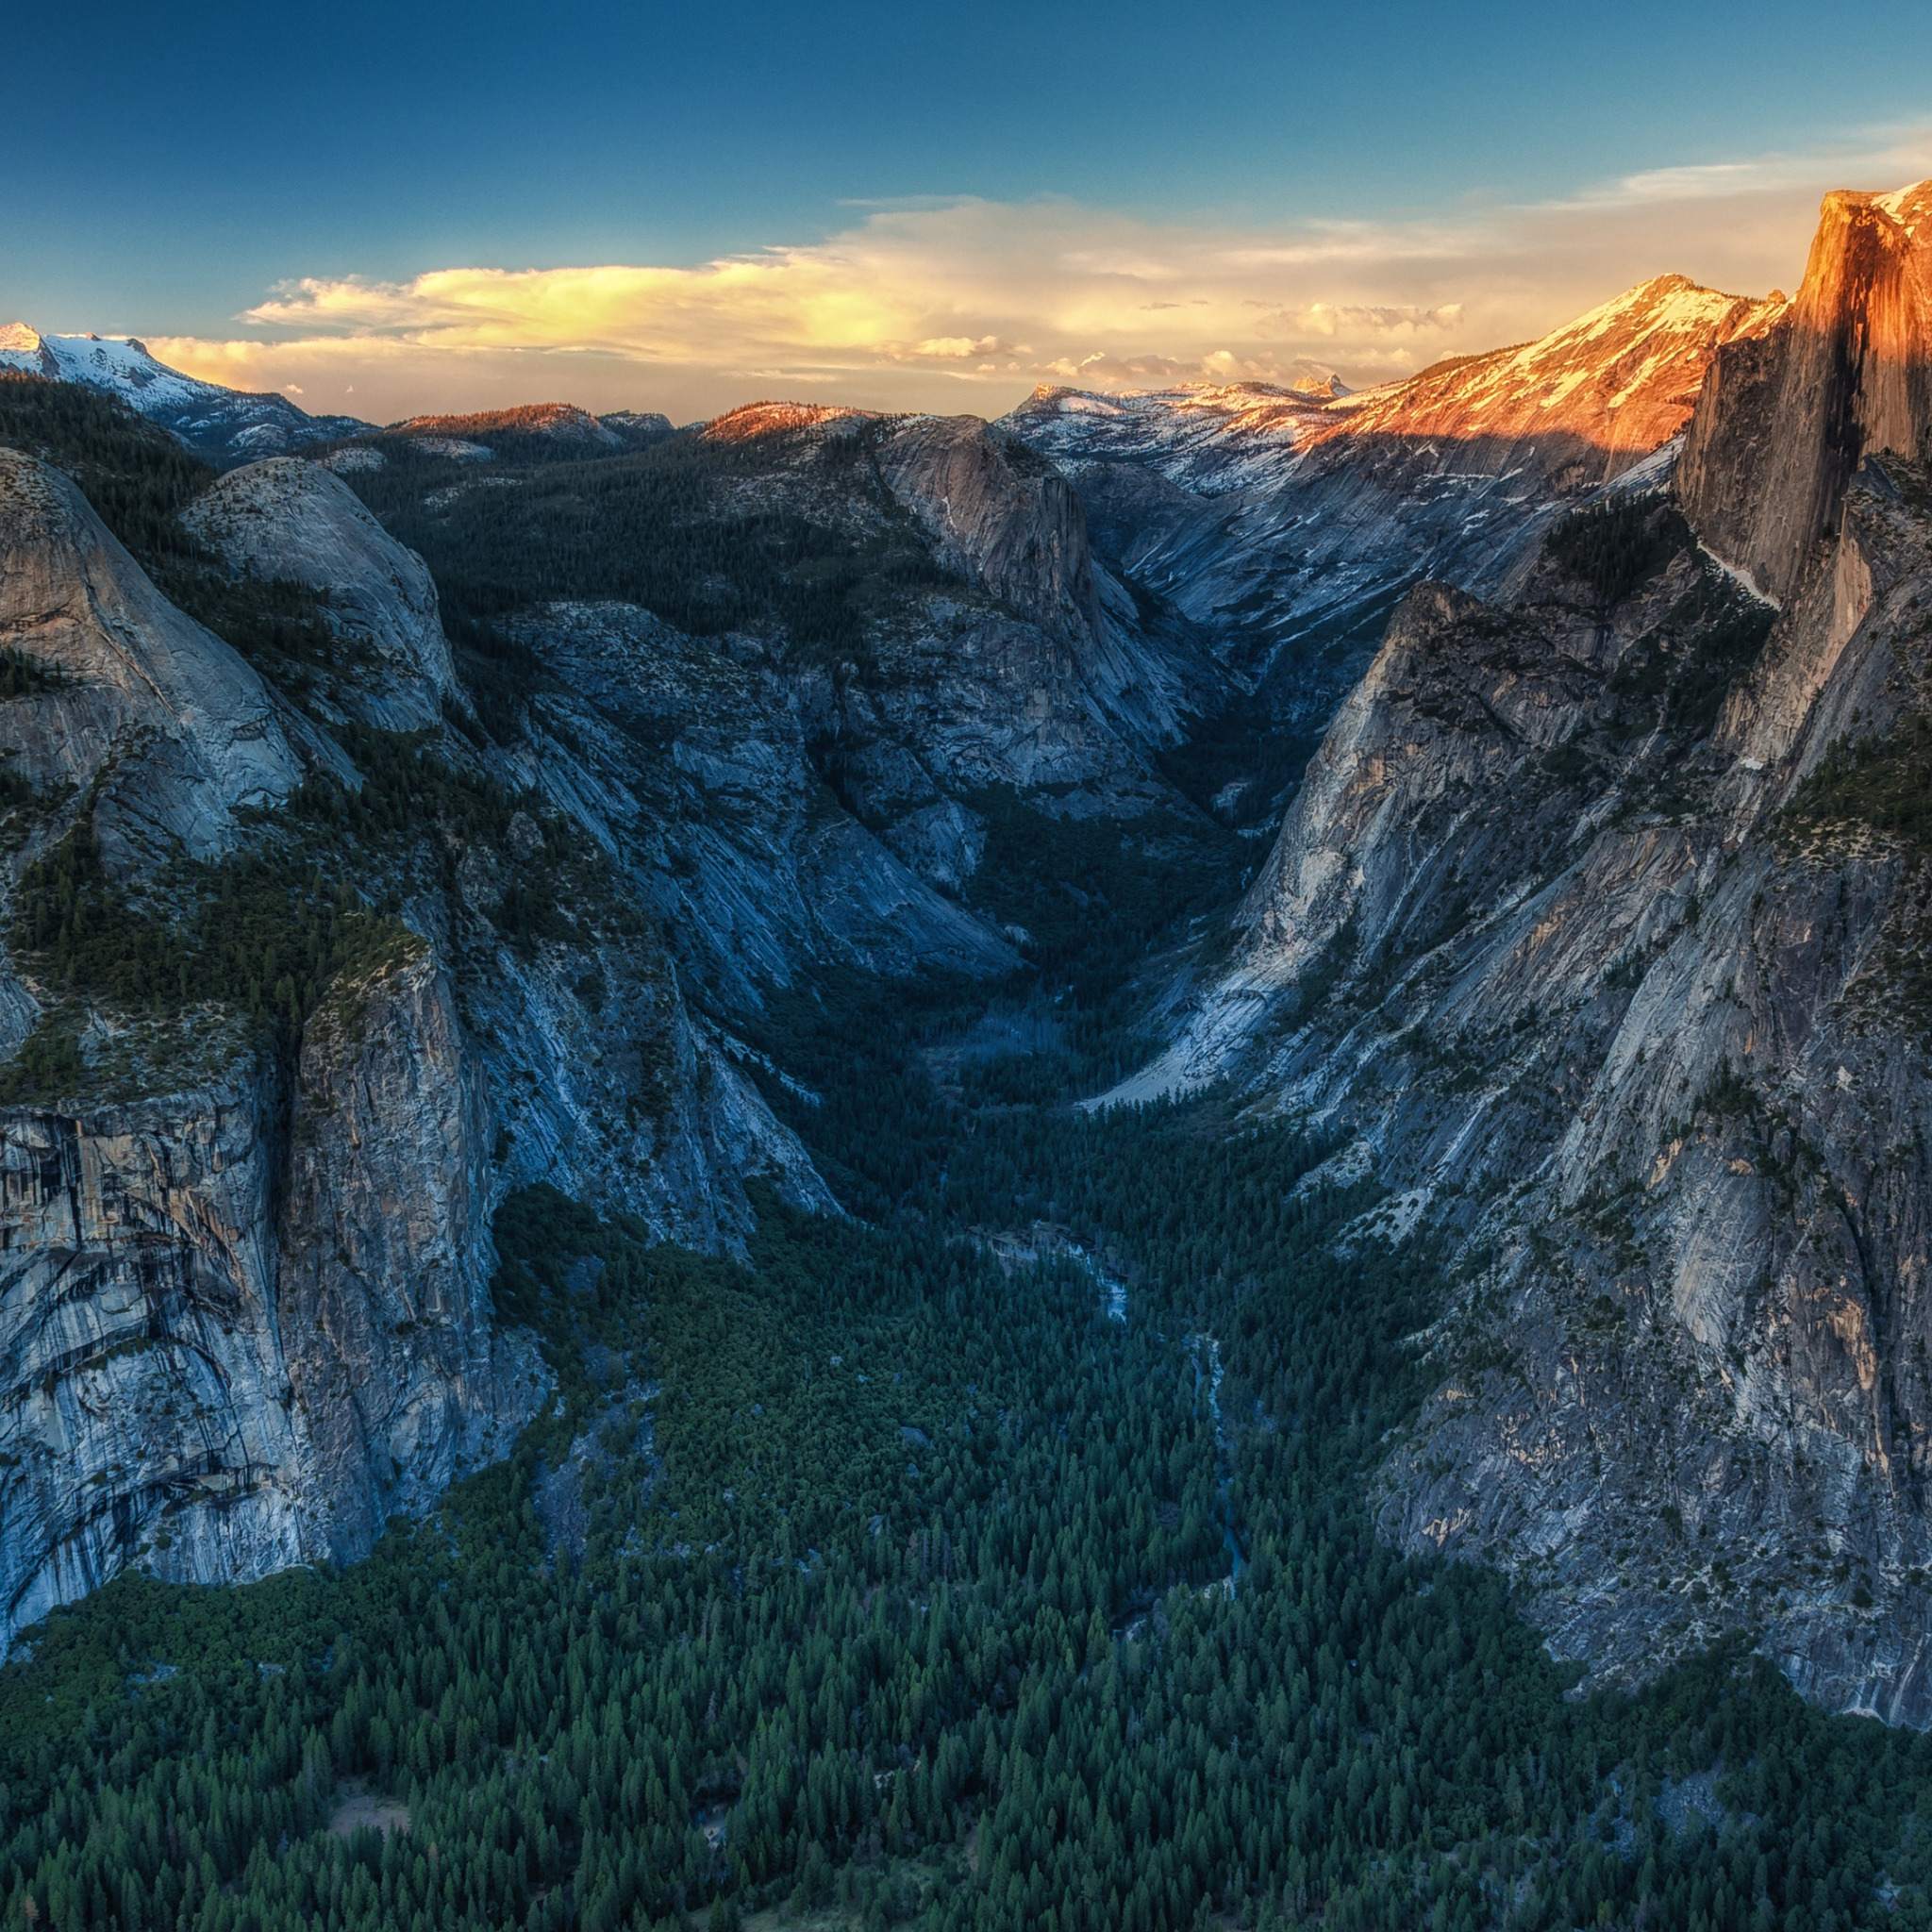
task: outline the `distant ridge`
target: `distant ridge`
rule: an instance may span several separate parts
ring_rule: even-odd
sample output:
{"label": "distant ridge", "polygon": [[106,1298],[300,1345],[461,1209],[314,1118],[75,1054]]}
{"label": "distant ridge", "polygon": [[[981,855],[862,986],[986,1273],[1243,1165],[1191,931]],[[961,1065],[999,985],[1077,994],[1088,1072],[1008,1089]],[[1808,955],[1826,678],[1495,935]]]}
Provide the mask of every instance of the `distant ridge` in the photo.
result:
{"label": "distant ridge", "polygon": [[1534,341],[1440,360],[1413,375],[1349,393],[1338,384],[1294,389],[1252,382],[1182,384],[1158,391],[1103,392],[1042,386],[1002,425],[1074,478],[1099,549],[1214,636],[1246,678],[1264,681],[1286,715],[1324,719],[1359,675],[1399,594],[1424,576],[1488,595],[1537,553],[1543,530],[1566,507],[1614,482],[1663,479],[1714,355],[1772,330],[1790,306],[1781,293],[1759,300],[1720,292],[1669,274],[1641,283]]}
{"label": "distant ridge", "polygon": [[387,427],[382,439],[404,438],[419,443],[463,445],[479,452],[516,457],[524,460],[570,458],[643,447],[675,433],[668,418],[658,413],[621,410],[601,418],[574,404],[548,402],[483,411],[419,416]]}
{"label": "distant ridge", "polygon": [[369,431],[372,425],[349,416],[312,417],[279,393],[246,393],[183,375],[157,359],[137,338],[43,335],[22,322],[0,325],[0,373],[11,371],[80,384],[113,394],[169,431],[193,451],[224,467]]}

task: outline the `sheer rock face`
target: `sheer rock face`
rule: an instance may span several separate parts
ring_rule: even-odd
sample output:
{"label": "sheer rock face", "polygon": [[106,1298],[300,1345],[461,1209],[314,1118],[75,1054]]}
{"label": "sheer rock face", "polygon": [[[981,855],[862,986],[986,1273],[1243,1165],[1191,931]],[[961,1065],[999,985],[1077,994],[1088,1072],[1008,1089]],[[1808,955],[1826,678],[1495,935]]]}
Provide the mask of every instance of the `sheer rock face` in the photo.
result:
{"label": "sheer rock face", "polygon": [[421,558],[392,540],[344,482],[314,462],[278,456],[229,472],[183,513],[187,527],[235,568],[267,579],[285,579],[324,594],[331,627],[365,656],[353,676],[332,683],[330,694],[344,712],[380,728],[410,731],[439,724],[443,702],[458,691],[455,670],[441,623],[436,587]]}
{"label": "sheer rock face", "polygon": [[1792,308],[1768,333],[1722,351],[1699,401],[1685,449],[1679,482],[1688,514],[1707,545],[1774,598],[1788,598],[1810,568],[1819,543],[1835,527],[1846,489],[1862,457],[1889,451],[1914,459],[1932,444],[1932,182],[1884,195],[1841,192],[1826,196],[1800,292]]}
{"label": "sheer rock face", "polygon": [[[487,1114],[463,1058],[446,978],[421,953],[335,992],[306,1040],[292,1107],[271,1065],[245,1048],[207,1084],[128,1104],[0,1110],[0,1353],[8,1381],[0,1429],[0,1646],[56,1604],[73,1600],[131,1564],[179,1581],[247,1581],[295,1562],[365,1555],[391,1511],[422,1508],[455,1475],[501,1450],[546,1395],[546,1375],[526,1341],[491,1333]],[[274,1209],[279,1183],[288,1190],[279,1229]]]}
{"label": "sheer rock face", "polygon": [[[390,1515],[424,1508],[456,1474],[503,1450],[545,1394],[546,1376],[527,1342],[491,1332],[489,1215],[505,1190],[539,1177],[644,1213],[658,1231],[715,1248],[741,1241],[751,1220],[745,1180],[762,1174],[802,1206],[831,1207],[824,1184],[713,1033],[692,1024],[658,935],[635,912],[612,925],[593,994],[584,977],[508,946],[491,924],[512,867],[546,863],[542,834],[525,814],[513,819],[504,855],[464,854],[456,887],[409,905],[420,941],[382,971],[335,988],[310,1021],[286,1078],[241,1024],[197,1008],[176,1020],[79,1013],[92,1062],[77,1093],[42,1108],[0,1109],[0,1348],[9,1391],[0,1410],[0,1650],[19,1628],[129,1566],[189,1581],[248,1580],[292,1562],[363,1554]],[[242,807],[274,803],[318,762],[352,772],[342,753],[275,699],[235,654],[167,604],[58,475],[0,451],[0,593],[11,644],[61,681],[0,706],[0,738],[50,800],[15,870],[52,845],[88,802],[108,854],[138,886],[179,850],[216,858],[233,841]],[[294,524],[286,541],[258,531],[245,561],[328,582],[334,608],[408,623],[435,615],[380,547],[328,553],[312,490],[262,491],[258,474],[246,500]],[[32,1027],[37,990],[8,973],[0,993],[14,1041]],[[361,669],[390,696],[394,658]]]}
{"label": "sheer rock face", "polygon": [[1076,640],[1093,632],[1101,619],[1096,575],[1080,500],[1063,475],[1036,460],[1022,468],[1011,446],[1002,444],[977,417],[915,418],[882,444],[879,472],[895,493],[909,505],[935,539],[941,560],[1058,637]]}
{"label": "sheer rock face", "polygon": [[532,1346],[491,1333],[491,1122],[478,1066],[466,1047],[448,976],[422,946],[398,963],[336,990],[305,1029],[297,1074],[281,1242],[279,1324],[288,1374],[308,1446],[302,1504],[313,1534],[338,1561],[364,1554],[392,1509],[419,1512],[464,1468],[501,1454],[535,1409],[545,1381]]}
{"label": "sheer rock face", "polygon": [[0,639],[50,679],[50,687],[0,706],[0,758],[41,791],[103,783],[94,822],[108,864],[126,872],[142,853],[158,857],[177,845],[194,857],[210,857],[227,846],[238,808],[273,804],[302,781],[306,758],[318,756],[314,733],[281,705],[233,649],[174,608],[100,522],[76,487],[59,472],[11,450],[0,449]]}
{"label": "sheer rock face", "polygon": [[1761,1630],[1763,1646],[1807,1693],[1833,1707],[1932,1724],[1932,1086],[1914,961],[1924,944],[1932,874],[1911,847],[1856,825],[1800,831],[1778,815],[1848,730],[1881,739],[1924,707],[1932,521],[1918,485],[1876,465],[1855,479],[1842,506],[1842,534],[1797,588],[1704,737],[1641,695],[1694,670],[1718,631],[1685,613],[1723,581],[1689,550],[1605,620],[1546,562],[1507,609],[1424,586],[1407,599],[1371,672],[1337,719],[1246,905],[1233,968],[1181,1017],[1174,1046],[1126,1094],[1229,1075],[1352,1138],[1393,1191],[1360,1233],[1404,1237],[1420,1218],[1460,1244],[1465,1284],[1424,1342],[1440,1385],[1385,1472],[1381,1521],[1396,1540],[1511,1568],[1559,1653],[1584,1658],[1601,1679],[1642,1678],[1720,1629]]}
{"label": "sheer rock face", "polygon": [[271,1209],[274,1155],[261,1131],[278,1098],[245,1059],[224,1081],[165,1099],[90,1112],[10,1110],[0,1116],[0,1208],[7,1243],[0,1277],[0,1356],[8,1380],[0,1435],[0,1646],[57,1604],[79,1597],[140,1557],[159,1574],[199,1580],[260,1574],[303,1558],[297,1438],[275,1327]]}
{"label": "sheer rock face", "polygon": [[1141,770],[1146,750],[1179,741],[1190,716],[1212,708],[1227,682],[1202,647],[1174,630],[1148,633],[1126,589],[1094,558],[1080,497],[1066,477],[1017,440],[996,434],[977,417],[913,418],[881,441],[877,458],[881,477],[932,536],[941,561],[1008,607],[1018,624],[985,616],[961,624],[936,608],[931,639],[900,651],[893,684],[904,694],[887,708],[934,753],[939,772],[977,783],[1038,784],[1125,776]]}
{"label": "sheer rock face", "polygon": [[[547,1395],[548,1376],[528,1339],[492,1330],[489,1216],[504,1191],[538,1178],[641,1212],[657,1231],[712,1249],[740,1241],[751,1220],[744,1183],[762,1175],[796,1204],[837,1211],[823,1181],[712,1033],[692,1024],[666,962],[611,958],[608,991],[596,996],[514,957],[465,967],[472,1032],[449,971],[421,940],[386,966],[337,984],[307,1025],[288,1091],[264,1056],[230,1028],[226,1058],[179,1090],[124,1103],[80,1098],[42,1109],[0,1109],[0,1350],[8,1390],[0,1414],[0,1641],[131,1565],[180,1581],[248,1581],[293,1562],[365,1555],[390,1516],[422,1511],[454,1477],[503,1453]],[[461,908],[441,913],[445,946],[471,939]]]}
{"label": "sheer rock face", "polygon": [[1428,578],[1486,595],[1503,593],[1530,565],[1551,520],[1591,491],[1621,476],[1639,482],[1690,419],[1707,366],[1722,345],[1761,337],[1787,307],[1782,295],[1750,302],[1668,275],[1647,282],[1531,344],[1453,360],[1405,381],[1341,396],[1240,383],[1108,396],[1044,388],[999,425],[1061,465],[1075,481],[1101,552],[1212,636],[1221,659],[1243,680],[1259,683],[1284,718],[1321,723],[1362,674],[1385,618],[1405,591]]}

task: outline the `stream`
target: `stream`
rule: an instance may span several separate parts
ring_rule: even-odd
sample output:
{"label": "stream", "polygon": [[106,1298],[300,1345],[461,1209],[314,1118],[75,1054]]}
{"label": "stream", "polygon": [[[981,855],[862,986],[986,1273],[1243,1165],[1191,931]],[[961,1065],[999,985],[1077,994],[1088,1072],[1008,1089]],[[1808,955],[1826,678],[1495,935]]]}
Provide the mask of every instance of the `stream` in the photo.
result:
{"label": "stream", "polygon": [[1227,1584],[1230,1596],[1236,1591],[1246,1558],[1235,1533],[1231,1495],[1231,1471],[1228,1464],[1219,1391],[1224,1372],[1217,1340],[1209,1335],[1191,1338],[1198,1391],[1200,1386],[1199,1343],[1206,1341],[1210,1367],[1208,1382],[1208,1402],[1213,1414],[1224,1544],[1232,1563]]}

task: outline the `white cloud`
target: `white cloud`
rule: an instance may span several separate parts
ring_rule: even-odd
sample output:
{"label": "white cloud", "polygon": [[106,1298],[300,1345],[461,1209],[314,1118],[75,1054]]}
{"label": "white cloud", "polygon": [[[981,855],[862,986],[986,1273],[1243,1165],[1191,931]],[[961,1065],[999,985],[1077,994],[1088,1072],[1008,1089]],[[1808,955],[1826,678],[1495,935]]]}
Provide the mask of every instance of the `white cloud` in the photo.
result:
{"label": "white cloud", "polygon": [[908,352],[913,356],[939,360],[964,361],[1008,352],[1011,346],[996,336],[989,335],[976,339],[960,336],[932,338],[920,342]]}
{"label": "white cloud", "polygon": [[1154,222],[1058,200],[1003,205],[972,199],[875,208],[828,239],[679,268],[627,263],[534,269],[444,267],[398,282],[313,276],[283,286],[243,318],[248,332],[230,340],[149,341],[158,355],[194,373],[252,389],[360,385],[361,408],[388,414],[549,398],[659,408],[689,417],[795,388],[881,407],[1003,409],[1039,380],[1113,388],[1237,377],[1284,381],[1332,368],[1355,385],[1405,374],[1441,356],[1534,337],[1643,277],[1672,270],[1745,294],[1796,281],[1822,192],[1835,186],[1891,187],[1932,170],[1932,132],[1889,128],[1829,151],[1656,168],[1544,205],[1425,212],[1405,220],[1284,222],[1273,227]]}

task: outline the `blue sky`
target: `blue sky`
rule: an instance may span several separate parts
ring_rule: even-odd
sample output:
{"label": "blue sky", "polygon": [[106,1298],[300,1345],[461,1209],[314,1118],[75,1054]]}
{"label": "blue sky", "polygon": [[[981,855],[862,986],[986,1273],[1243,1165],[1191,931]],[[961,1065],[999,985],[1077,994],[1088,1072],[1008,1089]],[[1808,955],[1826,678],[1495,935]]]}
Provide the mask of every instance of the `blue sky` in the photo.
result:
{"label": "blue sky", "polygon": [[[1544,327],[1648,272],[1793,279],[1822,186],[1890,186],[1932,167],[1932,42],[1923,6],[1711,5],[1226,6],[1203,13],[1155,6],[687,6],[202,5],[170,13],[109,3],[25,8],[8,25],[7,220],[0,236],[0,319],[163,339],[203,373],[300,390],[309,407],[431,407],[550,392],[692,408],[781,386],[871,402],[949,394],[974,408],[1067,366],[1114,383],[1174,374],[1282,374],[1324,358],[1370,378],[1472,343],[1482,330]],[[603,286],[572,333],[585,268],[637,269],[643,279]],[[794,273],[717,276],[727,262]]]}

